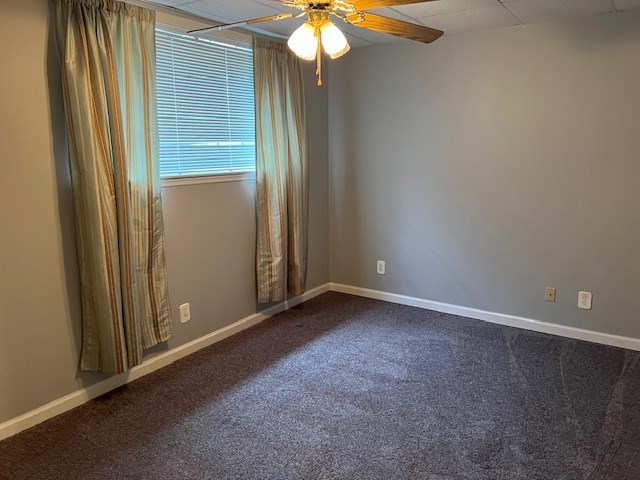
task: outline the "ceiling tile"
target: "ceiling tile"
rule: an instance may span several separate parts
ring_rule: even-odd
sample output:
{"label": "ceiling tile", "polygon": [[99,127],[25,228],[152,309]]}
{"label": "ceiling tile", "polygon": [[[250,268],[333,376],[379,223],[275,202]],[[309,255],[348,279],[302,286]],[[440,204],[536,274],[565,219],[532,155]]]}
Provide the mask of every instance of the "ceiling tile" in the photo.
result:
{"label": "ceiling tile", "polygon": [[252,1],[224,0],[198,0],[181,6],[181,9],[216,20],[227,22],[233,22],[273,15],[286,11],[292,11],[277,2],[273,2],[273,6],[268,6],[264,4]]}
{"label": "ceiling tile", "polygon": [[167,6],[174,7],[180,6],[190,2],[194,0],[154,0],[154,3],[156,3]]}
{"label": "ceiling tile", "polygon": [[413,19],[407,15],[395,9],[391,8],[380,8],[378,9],[370,10],[371,13],[405,21],[412,21]]}
{"label": "ceiling tile", "polygon": [[282,36],[289,37],[293,32],[297,28],[304,23],[304,18],[298,19],[288,19],[282,20],[263,23],[257,25],[257,29],[268,32],[271,32]]}
{"label": "ceiling tile", "polygon": [[424,18],[429,16],[453,13],[485,7],[492,6],[497,6],[500,2],[497,0],[439,0],[437,1],[412,4],[395,7],[393,9],[411,18]]}
{"label": "ceiling tile", "polygon": [[265,5],[270,7],[279,8],[284,8],[283,4],[281,3],[285,0],[237,0],[237,2],[240,2],[245,1],[243,2],[251,1]]}
{"label": "ceiling tile", "polygon": [[346,26],[342,30],[350,35],[360,39],[365,40],[370,43],[377,44],[382,44],[398,42],[398,41],[403,40],[402,38],[392,35],[373,31],[365,28],[353,26]]}
{"label": "ceiling tile", "polygon": [[492,6],[441,15],[431,16],[419,19],[421,23],[429,27],[439,29],[444,31],[446,35],[450,35],[465,32],[508,27],[518,25],[518,20],[508,11],[500,5]]}
{"label": "ceiling tile", "polygon": [[606,13],[611,12],[615,10],[613,0],[503,0],[504,6],[508,9],[524,24],[530,24],[566,18]]}
{"label": "ceiling tile", "polygon": [[[448,35],[464,32],[506,27],[523,23],[537,23],[552,20],[611,12],[615,10],[626,10],[640,7],[640,0],[439,0],[373,10],[377,14],[441,29]],[[298,10],[288,8],[277,0],[152,0],[162,4],[176,7],[184,11],[225,23],[240,21],[285,12],[297,14]],[[352,26],[336,21],[336,25],[353,38],[352,47],[409,40]],[[250,28],[260,32],[287,37],[304,21],[303,18],[262,23]]]}
{"label": "ceiling tile", "polygon": [[347,37],[347,40],[351,48],[355,48],[372,45],[370,44],[373,44],[369,41],[362,39],[350,34],[349,32],[345,32],[345,36]]}
{"label": "ceiling tile", "polygon": [[614,0],[614,2],[616,9],[620,11],[635,8],[640,8],[640,0]]}

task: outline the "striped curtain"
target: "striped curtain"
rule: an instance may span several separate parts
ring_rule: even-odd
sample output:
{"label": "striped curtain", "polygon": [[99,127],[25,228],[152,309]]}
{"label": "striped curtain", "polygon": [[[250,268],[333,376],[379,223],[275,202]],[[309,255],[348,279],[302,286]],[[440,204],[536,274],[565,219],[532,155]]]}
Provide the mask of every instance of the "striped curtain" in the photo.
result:
{"label": "striped curtain", "polygon": [[305,291],[307,263],[308,179],[305,106],[302,74],[300,62],[283,43],[254,38],[254,71],[256,115],[257,229],[257,266],[258,300],[262,303],[285,300],[287,292],[297,295]]}
{"label": "striped curtain", "polygon": [[171,320],[164,260],[164,231],[161,204],[158,153],[158,134],[155,99],[155,12],[111,0],[55,0],[56,33],[61,60],[76,219],[76,232],[81,282],[83,336],[80,368],[118,374],[142,362],[143,351],[171,337]]}

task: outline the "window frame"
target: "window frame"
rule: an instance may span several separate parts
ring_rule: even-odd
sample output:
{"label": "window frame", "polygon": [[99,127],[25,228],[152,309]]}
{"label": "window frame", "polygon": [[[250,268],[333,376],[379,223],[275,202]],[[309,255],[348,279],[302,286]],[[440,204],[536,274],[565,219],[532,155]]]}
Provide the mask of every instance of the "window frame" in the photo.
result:
{"label": "window frame", "polygon": [[[167,176],[161,176],[161,188],[205,184],[233,182],[245,182],[250,181],[254,182],[256,178],[256,172],[255,171],[208,173],[197,175]],[[181,34],[187,34],[187,31],[210,26],[199,21],[188,18],[177,17],[158,11],[155,29],[163,30]],[[221,42],[240,47],[247,48],[252,48],[252,36],[236,31],[226,30],[224,31],[200,35],[204,38],[207,38],[213,41]]]}

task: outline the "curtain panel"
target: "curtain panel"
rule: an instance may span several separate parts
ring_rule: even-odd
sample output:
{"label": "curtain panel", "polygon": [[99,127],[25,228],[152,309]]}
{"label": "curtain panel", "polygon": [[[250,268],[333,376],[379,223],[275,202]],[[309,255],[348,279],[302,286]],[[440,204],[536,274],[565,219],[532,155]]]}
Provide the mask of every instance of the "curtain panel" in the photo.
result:
{"label": "curtain panel", "polygon": [[118,373],[142,362],[143,351],[171,337],[171,320],[164,260],[164,238],[159,171],[155,84],[155,12],[112,0],[55,0],[56,35],[62,68],[76,223],[76,235],[81,281],[82,311],[82,336],[81,369]]}
{"label": "curtain panel", "polygon": [[258,302],[263,303],[285,300],[287,292],[296,295],[305,291],[307,267],[308,189],[308,169],[305,108],[303,80],[300,62],[283,43],[254,38],[254,69],[256,120],[257,244],[256,262],[257,266]]}

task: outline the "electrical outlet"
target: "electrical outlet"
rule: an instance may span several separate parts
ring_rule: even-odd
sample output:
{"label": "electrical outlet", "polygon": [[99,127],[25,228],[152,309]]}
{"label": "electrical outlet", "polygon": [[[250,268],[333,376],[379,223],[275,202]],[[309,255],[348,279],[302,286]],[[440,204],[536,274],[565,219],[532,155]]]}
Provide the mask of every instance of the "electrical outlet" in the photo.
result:
{"label": "electrical outlet", "polygon": [[592,307],[592,292],[580,291],[578,297],[578,307],[581,309],[585,309],[590,310]]}
{"label": "electrical outlet", "polygon": [[385,261],[381,260],[378,260],[377,263],[377,273],[381,275],[384,275],[386,271]]}
{"label": "electrical outlet", "polygon": [[555,302],[556,300],[556,289],[553,287],[546,287],[545,292],[545,301],[548,302]]}
{"label": "electrical outlet", "polygon": [[181,323],[186,323],[190,320],[191,316],[190,311],[190,306],[189,302],[184,304],[180,305],[179,309],[180,313],[180,319]]}

